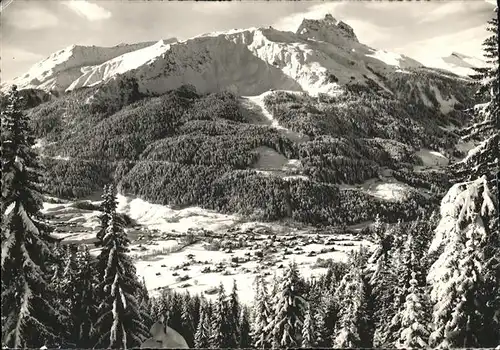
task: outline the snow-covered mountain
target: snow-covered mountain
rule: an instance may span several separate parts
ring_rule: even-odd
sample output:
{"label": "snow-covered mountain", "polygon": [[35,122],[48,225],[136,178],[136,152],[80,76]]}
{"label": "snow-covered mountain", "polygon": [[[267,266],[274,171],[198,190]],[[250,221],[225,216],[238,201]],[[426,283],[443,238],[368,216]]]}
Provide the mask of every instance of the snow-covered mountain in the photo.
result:
{"label": "snow-covered mountain", "polygon": [[[7,82],[2,84],[3,91],[14,82],[20,89],[39,89],[49,91],[56,91],[60,92],[66,90],[74,81],[78,79],[88,71],[106,62],[112,62],[114,58],[119,57],[131,52],[135,52],[155,44],[155,42],[143,42],[134,44],[122,44],[112,47],[84,46],[80,45],[72,45],[54,53],[45,59],[32,66],[28,72],[21,76],[16,78],[11,82]],[[175,42],[177,39],[169,39],[168,42]]]}
{"label": "snow-covered mountain", "polygon": [[473,74],[474,72],[473,68],[477,68],[487,66],[486,62],[482,59],[455,52],[453,52],[448,56],[439,58],[428,63],[429,66],[446,70],[461,76],[467,76]]}
{"label": "snow-covered mountain", "polygon": [[242,95],[258,95],[270,89],[305,91],[314,95],[319,92],[334,93],[339,90],[339,86],[347,84],[376,85],[388,90],[380,76],[406,68],[421,67],[421,63],[402,55],[374,49],[359,42],[352,28],[342,21],[338,21],[328,14],[321,20],[304,19],[296,32],[285,32],[271,28],[256,28],[218,33],[209,33],[183,41],[165,40],[128,45],[120,45],[110,48],[98,47],[72,46],[53,54],[48,58],[32,67],[29,72],[13,81],[21,88],[36,88],[46,90],[66,91],[85,86],[90,86],[110,79],[120,73],[137,78],[141,92],[163,93],[185,84],[193,84],[200,93],[229,90]]}

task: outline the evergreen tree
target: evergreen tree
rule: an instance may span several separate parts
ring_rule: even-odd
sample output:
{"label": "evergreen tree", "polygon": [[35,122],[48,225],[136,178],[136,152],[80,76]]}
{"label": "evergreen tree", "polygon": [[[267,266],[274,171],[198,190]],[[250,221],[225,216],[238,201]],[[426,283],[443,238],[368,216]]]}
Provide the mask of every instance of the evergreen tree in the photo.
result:
{"label": "evergreen tree", "polygon": [[387,345],[389,337],[391,333],[389,328],[390,324],[387,320],[391,320],[396,313],[397,307],[395,289],[398,285],[397,281],[398,277],[395,272],[393,261],[394,261],[394,251],[392,243],[394,241],[393,232],[390,230],[386,232],[379,232],[378,237],[378,247],[371,259],[375,265],[375,271],[371,274],[370,283],[374,305],[374,313],[373,321],[375,326],[373,343],[375,347],[383,347]]}
{"label": "evergreen tree", "polygon": [[193,326],[193,336],[200,318],[200,307],[202,303],[205,303],[205,301],[202,294],[200,295],[196,295],[192,297],[190,302],[189,304],[189,308],[192,320]]}
{"label": "evergreen tree", "polygon": [[401,315],[401,323],[402,329],[399,335],[399,338],[396,343],[396,348],[428,348],[427,340],[429,335],[425,314],[423,309],[422,296],[418,286],[418,282],[416,279],[416,273],[413,272],[405,303]]}
{"label": "evergreen tree", "polygon": [[[482,310],[478,309],[479,303],[478,298],[482,276],[479,270],[481,263],[478,250],[476,248],[476,237],[469,237],[466,242],[464,248],[459,256],[458,267],[459,274],[454,282],[459,296],[455,301],[450,319],[445,326],[445,332],[446,338],[443,343],[453,347],[481,347],[479,333],[483,321],[481,314]],[[475,231],[474,226],[471,231]],[[472,236],[476,232],[471,232]]]}
{"label": "evergreen tree", "polygon": [[20,108],[20,98],[16,86],[12,86],[8,96],[8,104],[1,114],[2,195],[1,204],[2,217],[1,248],[1,279],[2,301],[1,306],[2,328],[2,345],[14,348],[53,346],[60,344],[64,331],[65,316],[59,312],[56,297],[49,286],[50,262],[55,260],[49,246],[56,241],[50,235],[50,229],[42,220],[40,212],[42,205],[42,199],[39,186],[40,176],[37,156],[32,148],[34,140],[28,127],[28,120]]}
{"label": "evergreen tree", "polygon": [[206,320],[209,324],[209,334],[211,339],[212,333],[212,321],[214,317],[214,311],[215,309],[214,304],[212,301],[208,300],[206,300],[205,311],[205,316]]}
{"label": "evergreen tree", "polygon": [[68,315],[66,324],[67,334],[65,345],[69,345],[87,348],[92,347],[91,335],[96,317],[97,302],[95,290],[97,282],[94,269],[94,260],[90,255],[85,245],[78,252],[75,247],[67,246],[64,254],[61,258],[65,260],[65,265],[62,269],[57,268],[52,280],[53,290],[57,295],[61,310]]}
{"label": "evergreen tree", "polygon": [[151,299],[151,318],[154,320],[160,320],[163,314],[163,311],[165,308],[163,304],[163,299],[160,295],[160,297],[155,297]]}
{"label": "evergreen tree", "polygon": [[167,297],[164,303],[165,308],[163,311],[163,315],[168,315],[169,325],[172,325],[174,329],[182,333],[183,332],[182,327],[183,322],[182,317],[182,312],[184,300],[182,294],[175,292],[167,292]]}
{"label": "evergreen tree", "polygon": [[405,244],[399,249],[396,255],[396,273],[397,281],[394,287],[394,310],[399,310],[393,316],[387,330],[386,345],[395,344],[400,336],[401,330],[405,327],[402,320],[412,285],[414,279],[417,281],[416,288],[420,294],[418,295],[422,317],[427,316],[428,301],[424,293],[420,293],[420,289],[425,289],[426,285],[425,278],[427,274],[427,270],[425,264],[425,252],[427,244],[423,241],[419,231],[416,230],[416,226],[412,223],[408,230]]}
{"label": "evergreen tree", "polygon": [[266,331],[270,318],[271,308],[269,304],[269,299],[266,282],[263,275],[258,275],[256,279],[256,288],[255,299],[253,304],[254,308],[253,309],[252,337],[254,341],[253,345],[257,348],[270,348],[270,332]]}
{"label": "evergreen tree", "polygon": [[334,323],[328,327],[326,323],[326,317],[327,319],[326,313],[328,312],[328,308],[321,299],[317,307],[315,309],[314,317],[313,321],[315,326],[315,334],[314,343],[319,347],[326,348],[331,346],[331,342],[332,332],[329,330],[333,330],[335,323]]}
{"label": "evergreen tree", "polygon": [[182,304],[181,311],[181,318],[182,324],[180,331],[184,337],[189,346],[193,347],[194,343],[194,335],[196,331],[192,315],[190,308],[190,304],[191,298],[189,293],[186,293]]}
{"label": "evergreen tree", "polygon": [[242,348],[250,348],[252,343],[251,334],[249,315],[248,309],[245,307],[243,307],[240,314],[239,327],[240,335],[239,342],[237,347]]}
{"label": "evergreen tree", "polygon": [[500,174],[499,163],[500,126],[499,93],[499,64],[498,7],[495,8],[495,18],[488,22],[488,30],[493,33],[483,44],[484,54],[488,59],[489,66],[478,69],[474,78],[479,88],[476,95],[486,102],[474,107],[475,112],[472,126],[465,130],[465,139],[478,139],[483,141],[480,145],[470,152],[464,160],[453,165],[452,169],[459,180],[474,180],[468,182],[454,185],[442,201],[442,218],[436,230],[431,252],[437,256],[427,278],[432,287],[432,300],[435,304],[434,319],[435,328],[431,336],[431,345],[437,344],[443,346],[476,346],[487,347],[499,345],[500,340],[500,227],[499,208],[500,204],[499,187]]}
{"label": "evergreen tree", "polygon": [[238,347],[240,335],[239,324],[241,313],[240,306],[238,298],[236,281],[233,279],[233,286],[232,291],[229,297],[229,314],[228,318],[230,334],[230,341],[227,347],[234,348]]}
{"label": "evergreen tree", "polygon": [[116,208],[116,201],[114,195],[113,189],[113,185],[105,185],[103,189],[103,194],[100,196],[103,200],[100,206],[102,213],[99,217],[100,222],[100,226],[99,230],[96,235],[97,241],[95,245],[98,246],[102,246],[104,237],[109,224],[110,217],[109,213],[113,212]]}
{"label": "evergreen tree", "polygon": [[362,347],[362,343],[360,335],[363,330],[361,326],[363,314],[366,312],[366,305],[364,291],[364,286],[361,274],[358,268],[354,268],[343,278],[336,293],[336,298],[341,308],[339,320],[336,325],[333,346],[339,348],[351,348]]}
{"label": "evergreen tree", "polygon": [[209,335],[210,337],[209,330],[210,327],[209,322],[209,318],[207,317],[205,307],[200,306],[200,318],[197,327],[194,339],[194,344],[195,348],[208,348],[210,344],[209,342],[210,340]]}
{"label": "evergreen tree", "polygon": [[[147,287],[146,288],[145,278],[143,277],[141,281],[141,288],[138,290],[137,299],[139,305],[141,310],[144,314],[150,314],[151,312],[152,304]],[[150,316],[151,320],[153,319]]]}
{"label": "evergreen tree", "polygon": [[499,160],[500,130],[500,99],[499,52],[498,29],[498,6],[495,10],[495,15],[488,23],[487,30],[493,33],[483,42],[483,47],[484,55],[487,59],[487,67],[476,68],[476,73],[472,77],[478,87],[477,93],[477,97],[486,102],[475,106],[472,126],[464,130],[464,140],[477,139],[484,141],[462,161],[454,164],[453,169],[460,180],[472,180],[486,174],[490,180],[496,176],[498,185]]}
{"label": "evergreen tree", "polygon": [[499,71],[498,73],[499,61],[498,32],[498,7],[494,9],[495,16],[487,22],[487,31],[493,33],[483,41],[483,54],[486,58],[487,67],[472,68],[476,71],[471,77],[479,88],[476,93],[479,98],[487,99],[488,103],[478,106],[475,116],[477,124],[473,125],[469,137],[474,136],[479,133],[483,133],[494,129],[498,130],[500,126],[498,123],[498,116],[500,112],[498,95],[499,93]]}
{"label": "evergreen tree", "polygon": [[61,345],[68,345],[72,343],[72,340],[70,336],[74,326],[71,321],[71,299],[73,295],[72,291],[74,287],[72,283],[72,275],[74,268],[74,258],[67,246],[57,243],[52,249],[54,259],[50,267],[53,272],[48,287],[50,291],[54,296],[57,301],[56,304],[57,312],[61,314],[65,320],[62,338],[64,338]]}
{"label": "evergreen tree", "polygon": [[70,310],[73,320],[73,331],[71,335],[71,342],[82,348],[91,348],[93,344],[93,339],[92,337],[97,316],[96,290],[98,282],[95,273],[95,261],[90,254],[89,249],[85,246],[76,253],[75,260],[75,270],[72,275],[71,285],[75,286],[72,292],[72,301]]}
{"label": "evergreen tree", "polygon": [[296,347],[300,346],[300,340],[305,312],[306,302],[303,296],[304,291],[303,284],[300,278],[298,269],[296,264],[292,262],[286,271],[281,281],[278,294],[276,296],[274,312],[268,327],[272,329],[273,347]]}
{"label": "evergreen tree", "polygon": [[304,319],[304,321],[302,331],[302,347],[305,348],[309,348],[315,346],[315,337],[316,333],[314,327],[314,321],[312,317],[311,306],[309,305],[306,312]]}
{"label": "evergreen tree", "polygon": [[144,323],[138,303],[135,297],[142,286],[138,280],[135,267],[131,258],[127,255],[129,242],[121,223],[116,214],[116,205],[114,188],[111,184],[106,190],[110,200],[110,204],[107,221],[108,225],[103,241],[103,248],[98,257],[97,269],[100,276],[99,291],[102,297],[98,312],[99,317],[96,323],[97,347],[125,348],[139,346],[144,338],[148,336],[149,332]]}
{"label": "evergreen tree", "polygon": [[[451,347],[483,346],[499,344],[498,331],[491,332],[490,329],[498,329],[498,320],[495,316],[499,309],[496,303],[500,289],[500,268],[499,264],[488,264],[492,260],[499,261],[499,239],[495,224],[497,209],[492,199],[487,180],[485,176],[475,181],[454,185],[442,201],[442,218],[435,231],[435,235],[430,250],[442,252],[430,268],[427,280],[432,287],[431,297],[434,304],[433,321],[434,328],[430,338],[430,346]],[[486,283],[486,276],[491,277],[490,283]]]}
{"label": "evergreen tree", "polygon": [[219,285],[219,290],[212,319],[211,330],[210,346],[216,348],[222,348],[227,347],[230,342],[231,342],[229,325],[228,318],[228,305],[225,292],[222,283]]}

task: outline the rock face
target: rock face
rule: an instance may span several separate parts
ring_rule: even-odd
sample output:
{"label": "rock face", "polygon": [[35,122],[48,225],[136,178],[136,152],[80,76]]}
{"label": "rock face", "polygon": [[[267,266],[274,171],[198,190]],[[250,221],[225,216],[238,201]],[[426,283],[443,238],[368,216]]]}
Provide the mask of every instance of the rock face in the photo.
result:
{"label": "rock face", "polygon": [[341,21],[337,21],[331,14],[326,14],[324,18],[325,19],[317,20],[304,19],[296,32],[297,35],[307,38],[328,42],[334,44],[341,44],[346,42],[344,41],[352,41],[359,43],[358,39],[355,34],[353,28],[346,23]]}

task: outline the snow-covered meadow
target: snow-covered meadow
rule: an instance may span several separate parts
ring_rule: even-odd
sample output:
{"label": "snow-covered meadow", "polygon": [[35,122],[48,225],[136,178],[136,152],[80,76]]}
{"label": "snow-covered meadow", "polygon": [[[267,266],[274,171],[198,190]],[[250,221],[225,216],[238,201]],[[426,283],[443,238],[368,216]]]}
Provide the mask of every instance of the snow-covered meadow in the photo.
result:
{"label": "snow-covered meadow", "polygon": [[[326,232],[316,233],[311,227],[294,227],[284,223],[263,223],[245,220],[237,215],[226,215],[195,207],[186,208],[178,210],[167,206],[150,203],[141,199],[118,194],[118,212],[127,216],[134,221],[132,227],[127,227],[126,231],[131,241],[130,254],[134,259],[139,277],[144,277],[147,288],[154,295],[163,289],[168,288],[193,294],[201,293],[210,298],[215,287],[222,283],[226,289],[231,289],[235,280],[241,300],[245,303],[250,303],[254,296],[253,282],[257,274],[262,272],[270,282],[275,274],[279,276],[287,265],[292,261],[297,262],[303,277],[312,277],[325,273],[326,269],[324,264],[326,260],[345,261],[348,256],[348,252],[361,246],[370,247],[372,243],[355,233],[368,224],[360,225],[352,228],[352,233],[343,234]],[[52,223],[65,223],[56,229],[55,235],[68,242],[88,244],[92,254],[99,254],[99,248],[95,248],[93,244],[99,224],[99,211],[76,208],[74,202],[66,202],[57,204],[45,202],[43,212],[52,216]],[[88,200],[87,203],[96,205],[96,201]]]}

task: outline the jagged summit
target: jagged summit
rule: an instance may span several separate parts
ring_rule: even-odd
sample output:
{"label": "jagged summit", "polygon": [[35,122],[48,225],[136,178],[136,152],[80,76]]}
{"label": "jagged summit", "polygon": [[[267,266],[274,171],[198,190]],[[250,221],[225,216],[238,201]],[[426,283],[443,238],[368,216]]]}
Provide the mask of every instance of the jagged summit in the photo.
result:
{"label": "jagged summit", "polygon": [[319,20],[304,19],[296,32],[297,35],[308,38],[328,42],[334,44],[344,44],[344,40],[347,39],[359,43],[358,39],[355,34],[353,28],[344,22],[336,20],[331,14],[326,14],[324,18]]}

